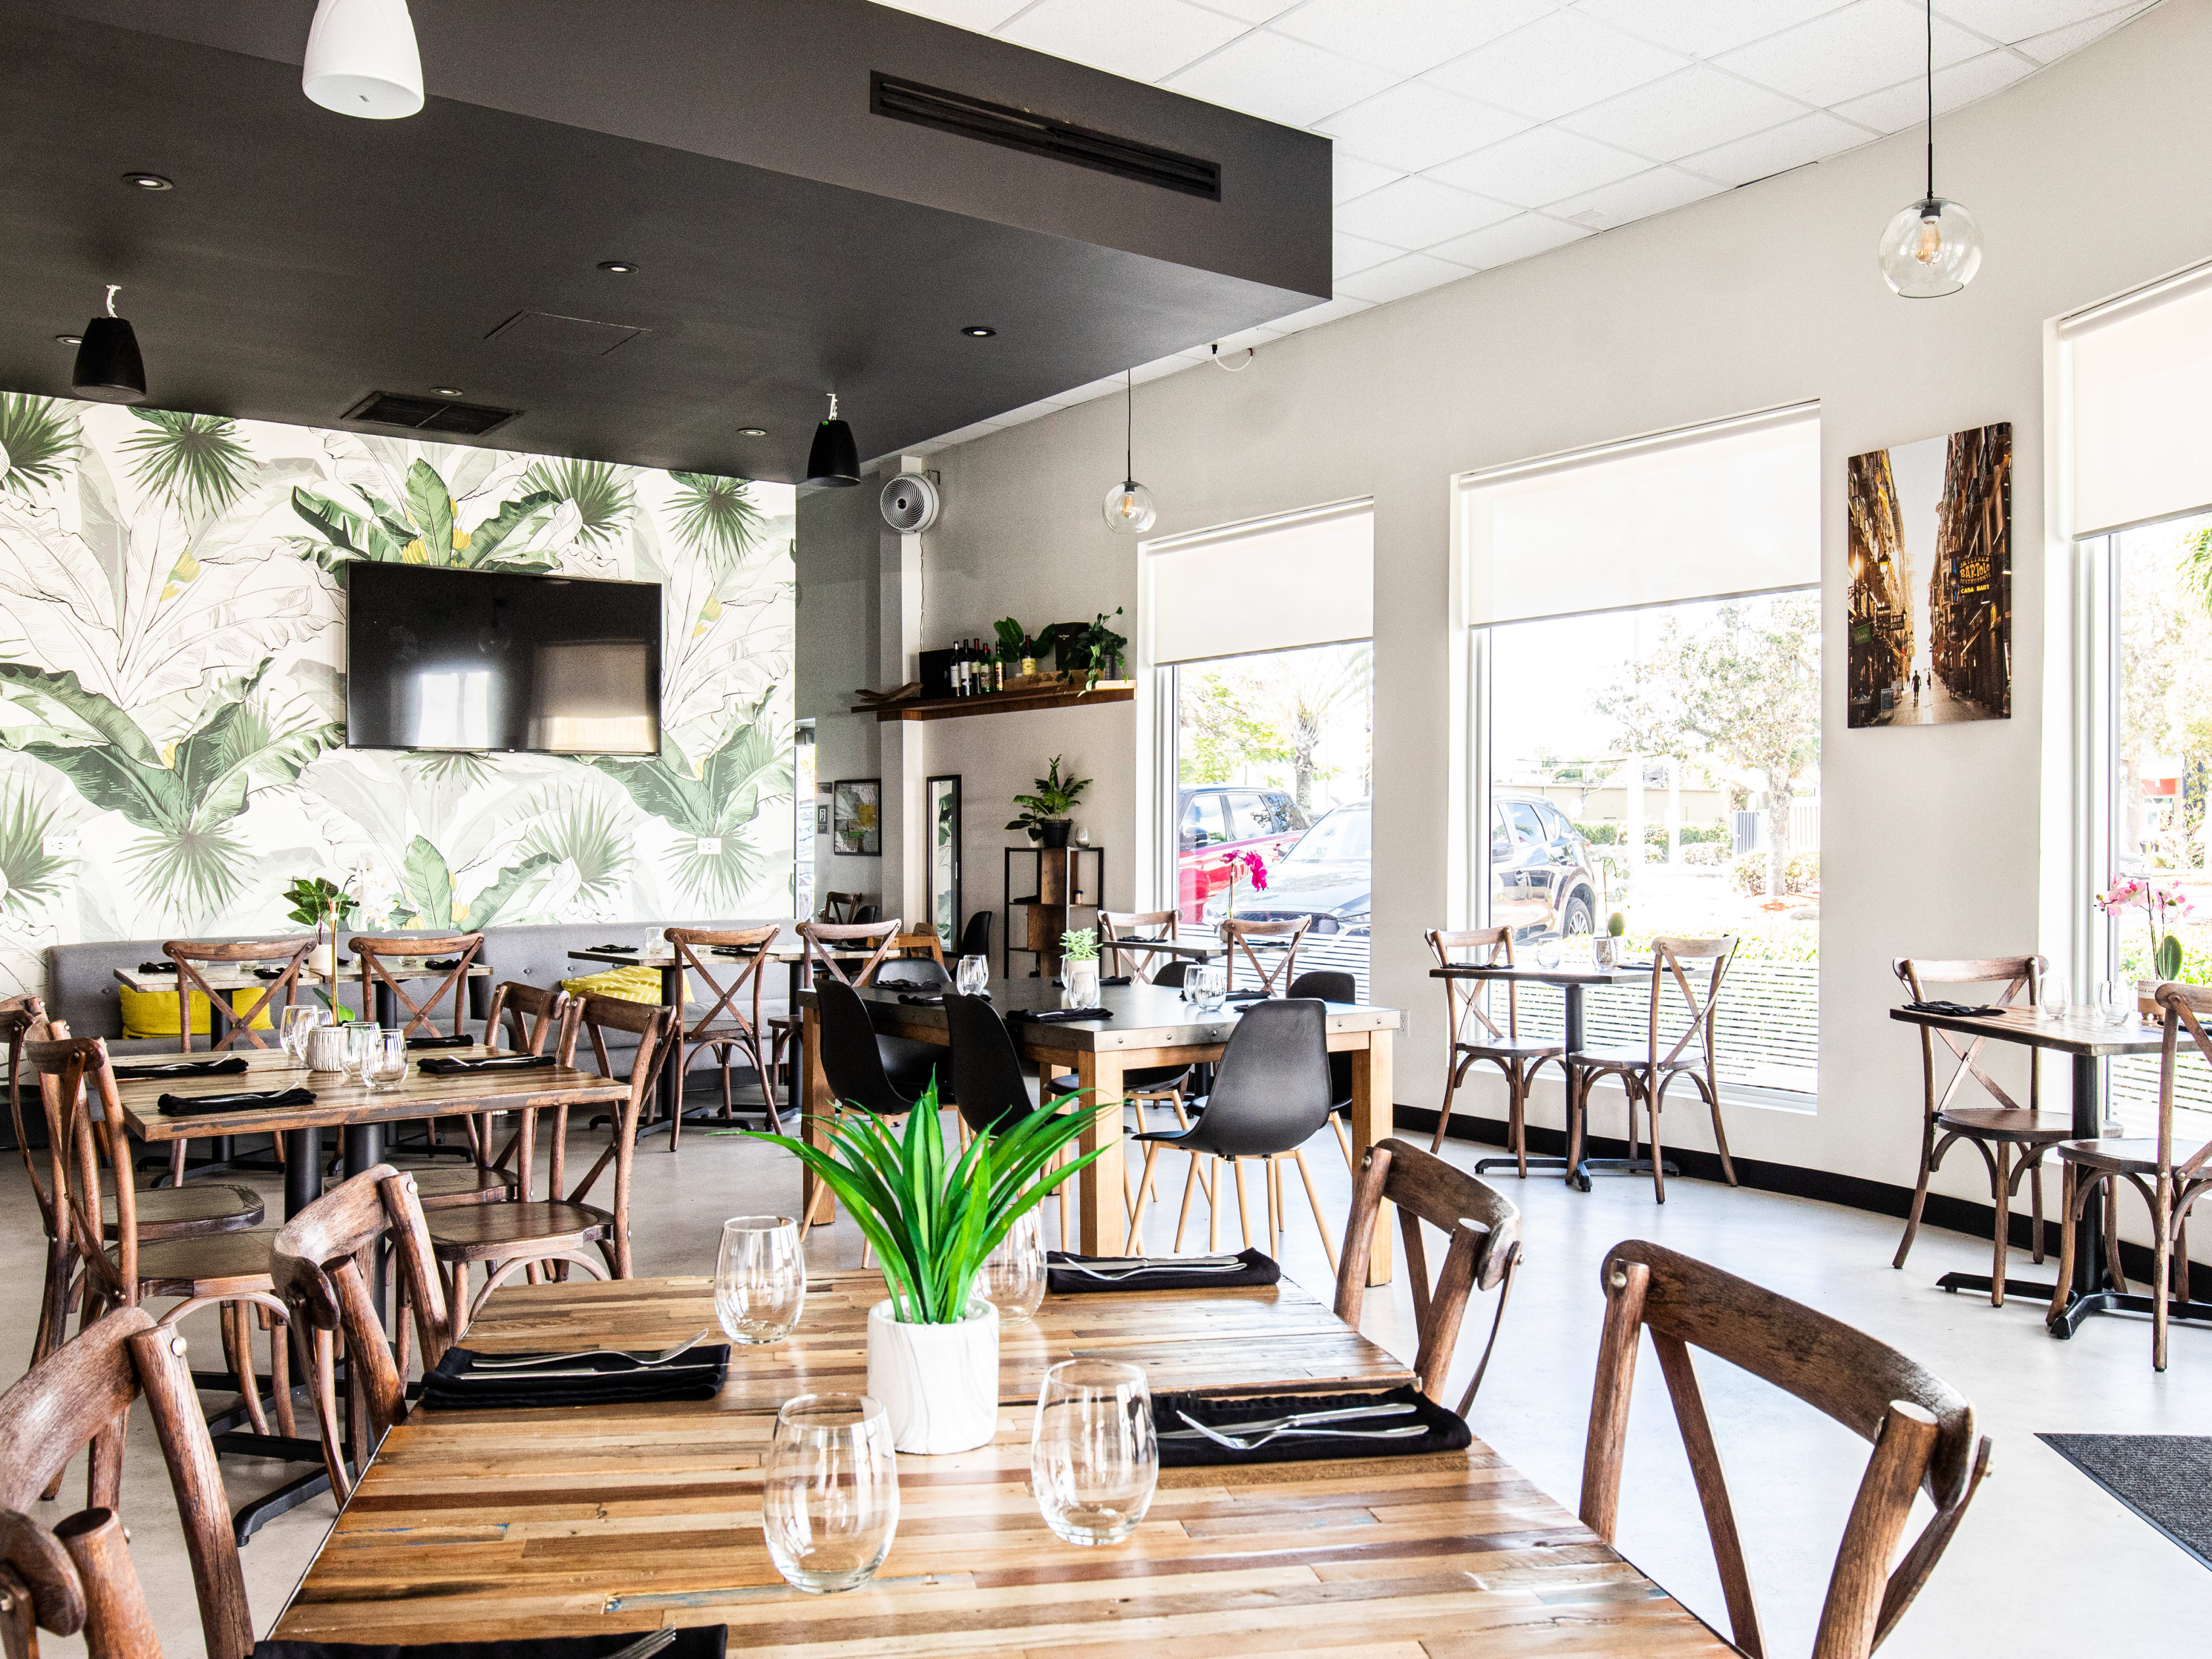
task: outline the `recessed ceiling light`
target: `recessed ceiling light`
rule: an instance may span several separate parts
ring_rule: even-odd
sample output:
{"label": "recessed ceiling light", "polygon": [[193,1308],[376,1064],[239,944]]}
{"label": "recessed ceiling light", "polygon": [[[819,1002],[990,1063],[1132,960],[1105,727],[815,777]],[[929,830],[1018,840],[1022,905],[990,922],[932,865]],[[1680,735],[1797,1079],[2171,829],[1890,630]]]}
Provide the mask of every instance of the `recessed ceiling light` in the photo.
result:
{"label": "recessed ceiling light", "polygon": [[597,267],[599,270],[613,274],[633,274],[640,268],[634,263],[623,260],[608,260],[600,262]]}
{"label": "recessed ceiling light", "polygon": [[994,337],[997,332],[995,328],[987,325],[978,324],[963,326],[960,331],[963,335],[973,338],[986,338]]}
{"label": "recessed ceiling light", "polygon": [[174,188],[171,179],[155,173],[143,172],[131,172],[122,174],[122,182],[138,189],[151,191],[165,191]]}
{"label": "recessed ceiling light", "polygon": [[752,438],[761,437],[767,435],[767,429],[755,425],[737,428],[737,435]]}
{"label": "recessed ceiling light", "polygon": [[72,347],[82,344],[82,336],[65,333],[53,337],[58,343]]}
{"label": "recessed ceiling light", "polygon": [[456,386],[439,386],[429,388],[434,395],[450,398],[457,398],[464,394],[462,389]]}

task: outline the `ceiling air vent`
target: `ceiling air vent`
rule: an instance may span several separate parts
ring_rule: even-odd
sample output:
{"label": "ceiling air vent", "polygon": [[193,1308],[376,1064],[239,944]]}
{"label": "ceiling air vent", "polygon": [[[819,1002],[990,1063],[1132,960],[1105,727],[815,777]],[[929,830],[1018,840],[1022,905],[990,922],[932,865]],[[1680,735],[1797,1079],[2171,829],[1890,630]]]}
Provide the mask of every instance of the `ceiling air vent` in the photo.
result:
{"label": "ceiling air vent", "polygon": [[931,127],[1218,202],[1220,197],[1220,164],[1028,112],[878,73],[871,76],[871,112]]}
{"label": "ceiling air vent", "polygon": [[344,420],[424,431],[481,436],[515,417],[519,411],[428,397],[374,392],[343,414]]}

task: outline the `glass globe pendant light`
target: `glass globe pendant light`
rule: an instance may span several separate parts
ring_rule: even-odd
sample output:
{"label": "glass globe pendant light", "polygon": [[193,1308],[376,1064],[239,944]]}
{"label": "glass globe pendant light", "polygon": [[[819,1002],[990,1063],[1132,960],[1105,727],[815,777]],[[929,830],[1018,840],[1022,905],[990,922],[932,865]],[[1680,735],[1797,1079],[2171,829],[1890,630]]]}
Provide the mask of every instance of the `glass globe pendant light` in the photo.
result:
{"label": "glass globe pendant light", "polygon": [[1885,279],[1896,293],[1908,298],[1943,297],[1960,291],[1977,272],[1982,255],[1980,228],[1971,213],[1960,204],[1937,198],[1934,185],[1934,159],[1932,61],[1932,0],[1927,2],[1928,169],[1926,195],[1894,215],[1882,235],[1879,258]]}
{"label": "glass globe pendant light", "polygon": [[1140,535],[1151,528],[1157,519],[1157,510],[1151,491],[1133,478],[1133,371],[1125,380],[1125,479],[1109,489],[1103,500],[1103,513],[1108,529],[1117,534]]}

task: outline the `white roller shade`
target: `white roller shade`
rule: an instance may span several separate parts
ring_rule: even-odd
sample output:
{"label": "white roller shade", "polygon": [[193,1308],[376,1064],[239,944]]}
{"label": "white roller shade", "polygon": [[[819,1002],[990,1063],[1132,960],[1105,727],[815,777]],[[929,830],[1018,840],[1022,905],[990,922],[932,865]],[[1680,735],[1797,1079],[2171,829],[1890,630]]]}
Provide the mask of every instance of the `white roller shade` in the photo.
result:
{"label": "white roller shade", "polygon": [[2212,274],[2198,271],[2061,324],[2072,486],[2071,535],[2081,538],[2212,506]]}
{"label": "white roller shade", "polygon": [[1818,584],[1820,574],[1820,425],[1816,408],[1805,405],[1469,476],[1462,481],[1461,521],[1470,624],[1480,625]]}
{"label": "white roller shade", "polygon": [[1150,661],[1166,664],[1364,639],[1372,635],[1372,510],[1361,501],[1185,538],[1148,547]]}

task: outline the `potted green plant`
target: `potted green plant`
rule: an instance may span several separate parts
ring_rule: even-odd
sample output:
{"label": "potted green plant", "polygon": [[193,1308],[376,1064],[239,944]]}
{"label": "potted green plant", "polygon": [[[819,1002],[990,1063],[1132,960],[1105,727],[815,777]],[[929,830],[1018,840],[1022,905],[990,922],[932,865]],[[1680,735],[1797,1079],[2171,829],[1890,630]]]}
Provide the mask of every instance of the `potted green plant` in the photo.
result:
{"label": "potted green plant", "polygon": [[[1098,613],[1082,637],[1087,652],[1085,691],[1096,687],[1102,679],[1118,679],[1121,676],[1121,655],[1127,644],[1127,637],[1110,628],[1107,613]],[[1121,606],[1112,615],[1118,618],[1122,613]]]}
{"label": "potted green plant", "polygon": [[1626,959],[1627,924],[1625,913],[1616,910],[1608,918],[1604,934],[1593,939],[1593,964],[1601,968],[1615,966]]}
{"label": "potted green plant", "polygon": [[1023,625],[1014,617],[1001,618],[994,624],[1000,659],[1014,666],[1021,675],[1029,676],[1036,672],[1036,642],[1030,639]]}
{"label": "potted green plant", "polygon": [[309,970],[329,980],[335,975],[335,933],[358,906],[359,901],[347,890],[320,877],[295,878],[283,892],[283,899],[292,907],[288,916],[293,923],[316,928],[318,943],[309,960]]}
{"label": "potted green plant", "polygon": [[875,1115],[856,1109],[839,1117],[817,1120],[829,1144],[819,1146],[788,1136],[747,1132],[789,1150],[844,1203],[877,1254],[890,1295],[871,1309],[867,1320],[867,1393],[884,1406],[896,1450],[927,1454],[957,1452],[988,1443],[997,1428],[999,1370],[997,1310],[975,1290],[978,1272],[1015,1222],[1103,1153],[1103,1148],[1054,1168],[1054,1160],[1097,1115],[1121,1110],[1121,1102],[1078,1110],[1073,1095],[1051,1101],[1000,1131],[979,1133],[957,1161],[948,1158],[933,1079],[896,1136]]}
{"label": "potted green plant", "polygon": [[1095,928],[1064,932],[1061,939],[1064,988],[1071,1006],[1088,1007],[1096,1006],[1099,988],[1099,943]]}
{"label": "potted green plant", "polygon": [[1060,774],[1060,757],[1053,757],[1047,776],[1036,780],[1034,793],[1014,796],[1012,804],[1024,810],[1005,826],[1008,830],[1023,830],[1046,848],[1063,849],[1068,845],[1072,827],[1070,814],[1092,781]]}

